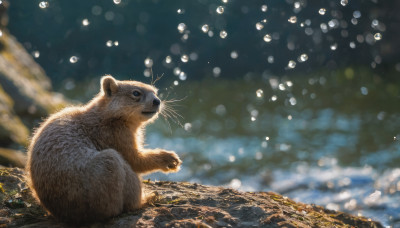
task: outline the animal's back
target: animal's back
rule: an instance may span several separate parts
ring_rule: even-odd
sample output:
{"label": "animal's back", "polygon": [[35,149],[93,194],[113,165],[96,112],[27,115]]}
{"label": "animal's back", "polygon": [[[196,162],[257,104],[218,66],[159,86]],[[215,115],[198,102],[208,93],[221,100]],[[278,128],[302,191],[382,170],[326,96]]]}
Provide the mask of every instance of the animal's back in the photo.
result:
{"label": "animal's back", "polygon": [[[70,108],[56,114],[43,123],[36,133],[32,140],[28,153],[29,157],[28,160],[28,171],[35,172],[53,174],[49,171],[62,170],[67,170],[71,168],[78,168],[73,166],[79,166],[79,160],[75,160],[86,155],[83,152],[84,148],[89,148],[93,149],[93,147],[85,135],[76,119],[73,115],[78,111]],[[46,175],[50,177],[54,175]]]}
{"label": "animal's back", "polygon": [[[96,150],[95,146],[88,136],[79,119],[80,114],[79,110],[70,108],[59,113],[47,120],[37,132],[33,140],[30,148],[27,168],[31,185],[34,192],[40,200],[43,206],[53,214],[65,221],[76,220],[77,222],[94,220],[99,218],[106,217],[103,213],[108,213],[108,211],[101,212],[102,206],[98,205],[99,199],[107,200],[103,195],[116,190],[113,194],[118,198],[122,198],[118,191],[122,191],[123,187],[121,183],[125,177],[124,167],[125,163],[119,154],[112,150],[107,153]],[[122,210],[122,199],[113,199],[117,208],[113,214],[116,215]],[[110,189],[103,181],[120,188],[120,190]],[[96,212],[96,208],[101,209]]]}

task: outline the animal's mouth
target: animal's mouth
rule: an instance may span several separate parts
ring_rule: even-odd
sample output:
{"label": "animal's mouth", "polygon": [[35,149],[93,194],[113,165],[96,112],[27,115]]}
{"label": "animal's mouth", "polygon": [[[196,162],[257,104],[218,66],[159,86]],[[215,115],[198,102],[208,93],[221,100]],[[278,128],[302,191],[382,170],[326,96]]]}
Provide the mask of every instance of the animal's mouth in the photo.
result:
{"label": "animal's mouth", "polygon": [[153,115],[157,113],[157,111],[142,111],[142,114],[150,116],[151,115]]}

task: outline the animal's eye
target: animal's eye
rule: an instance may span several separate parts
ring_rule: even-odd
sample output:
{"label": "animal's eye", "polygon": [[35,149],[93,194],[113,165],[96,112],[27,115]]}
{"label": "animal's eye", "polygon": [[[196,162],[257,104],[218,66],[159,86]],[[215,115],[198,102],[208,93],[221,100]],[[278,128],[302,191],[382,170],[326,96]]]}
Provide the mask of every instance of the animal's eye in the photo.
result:
{"label": "animal's eye", "polygon": [[136,98],[137,97],[141,95],[142,94],[138,91],[134,91],[133,94]]}

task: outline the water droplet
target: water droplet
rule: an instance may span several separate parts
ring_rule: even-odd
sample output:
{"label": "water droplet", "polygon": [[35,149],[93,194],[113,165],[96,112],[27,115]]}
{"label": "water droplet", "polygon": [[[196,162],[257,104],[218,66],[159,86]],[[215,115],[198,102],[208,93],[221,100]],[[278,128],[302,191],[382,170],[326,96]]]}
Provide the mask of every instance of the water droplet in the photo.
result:
{"label": "water droplet", "polygon": [[271,64],[274,63],[274,56],[268,56],[267,60],[269,64],[270,62]]}
{"label": "water droplet", "polygon": [[214,77],[219,77],[219,76],[221,72],[221,68],[217,67],[214,67],[213,69],[213,73]]}
{"label": "water droplet", "polygon": [[240,188],[242,184],[240,180],[235,178],[234,179],[233,178],[229,184],[230,187],[234,189],[236,189]]}
{"label": "water droplet", "polygon": [[216,12],[219,14],[223,14],[224,12],[224,7],[223,6],[219,6],[216,8]]}
{"label": "water droplet", "polygon": [[252,115],[250,116],[257,117],[259,113],[258,110],[254,109],[252,110],[251,110],[250,114]]}
{"label": "water droplet", "polygon": [[356,45],[355,42],[350,42],[349,44],[350,48],[354,49],[355,47],[356,49]]}
{"label": "water droplet", "polygon": [[190,131],[192,127],[192,124],[190,123],[185,123],[184,126],[185,131]]}
{"label": "water droplet", "polygon": [[376,19],[374,19],[371,23],[371,27],[374,28],[375,28],[379,25],[379,21]]}
{"label": "water droplet", "polygon": [[181,71],[179,75],[179,79],[183,81],[187,79],[187,76],[185,72]]}
{"label": "water droplet", "polygon": [[144,61],[144,63],[147,68],[151,68],[153,65],[153,60],[150,58],[146,58]]}
{"label": "water droplet", "polygon": [[189,59],[188,55],[182,55],[181,57],[181,61],[185,63],[187,63]]}
{"label": "water droplet", "polygon": [[113,43],[111,40],[108,40],[106,43],[107,48],[108,47],[112,47]]}
{"label": "water droplet", "polygon": [[295,16],[291,16],[288,20],[288,22],[292,23],[296,23],[297,21],[297,17]]}
{"label": "water droplet", "polygon": [[230,155],[228,159],[229,159],[229,162],[234,162],[236,160],[235,156],[231,155]]}
{"label": "water droplet", "polygon": [[382,37],[381,33],[378,33],[374,34],[374,38],[377,42],[378,41],[382,39]]}
{"label": "water droplet", "polygon": [[151,72],[148,68],[144,70],[143,75],[146,77],[150,77],[151,76]]}
{"label": "water droplet", "polygon": [[40,52],[39,51],[35,51],[33,53],[32,51],[32,55],[35,57],[33,58],[39,58],[40,56]]}
{"label": "water droplet", "polygon": [[320,15],[325,15],[326,11],[326,9],[324,8],[320,8],[322,9],[318,9],[320,10],[318,11]]}
{"label": "water droplet", "polygon": [[292,97],[289,99],[290,104],[293,106],[297,104],[297,102],[296,98]]}
{"label": "water droplet", "polygon": [[335,50],[337,49],[337,43],[335,43],[331,45],[330,48],[330,49],[334,51]]}
{"label": "water droplet", "polygon": [[190,60],[195,61],[198,59],[198,54],[196,52],[192,52],[191,54],[190,52],[189,58]]}
{"label": "water droplet", "polygon": [[220,33],[220,37],[223,39],[225,39],[227,36],[228,35],[226,31],[224,30],[223,29]]}
{"label": "water droplet", "polygon": [[267,141],[271,140],[270,139],[270,137],[266,136],[265,139]]}
{"label": "water droplet", "polygon": [[121,3],[121,0],[113,0],[114,4],[118,4],[117,5]]}
{"label": "water droplet", "polygon": [[207,33],[209,37],[213,37],[214,35],[213,31],[208,31],[208,33]]}
{"label": "water droplet", "polygon": [[256,160],[261,160],[263,158],[263,154],[260,152],[256,152],[255,157]]}
{"label": "water droplet", "polygon": [[357,10],[358,11],[354,11],[353,13],[353,17],[358,19],[359,18],[361,17],[361,12]]}
{"label": "water droplet", "polygon": [[238,52],[236,51],[232,51],[230,54],[231,58],[233,59],[237,59],[238,57]]}
{"label": "water droplet", "polygon": [[82,20],[82,25],[84,26],[88,26],[90,24],[89,20],[85,18],[85,19]]}
{"label": "water droplet", "polygon": [[267,41],[267,43],[271,41],[272,39],[271,35],[267,34],[263,37],[263,38],[266,43]]}
{"label": "water droplet", "polygon": [[263,90],[262,89],[258,89],[256,92],[256,96],[259,98],[263,97]]}
{"label": "water droplet", "polygon": [[39,3],[39,7],[43,9],[44,9],[49,7],[49,3],[47,1],[43,1]]}
{"label": "water droplet", "polygon": [[182,36],[182,40],[187,40],[189,38],[189,34],[187,33],[186,33]]}
{"label": "water droplet", "polygon": [[251,119],[252,122],[256,121],[256,117],[252,116]]}
{"label": "water droplet", "polygon": [[174,75],[178,76],[181,72],[181,71],[179,67],[175,67],[173,71]]}
{"label": "water droplet", "polygon": [[209,26],[206,24],[204,24],[201,28],[201,30],[205,33],[207,33],[209,30]]}
{"label": "water droplet", "polygon": [[308,55],[306,54],[301,54],[299,59],[300,59],[301,62],[304,62],[308,60]]}
{"label": "water droplet", "polygon": [[165,61],[168,65],[170,62],[171,64],[172,60],[171,56],[166,56]]}
{"label": "water droplet", "polygon": [[2,37],[3,33],[0,29],[0,37]]}
{"label": "water droplet", "polygon": [[226,108],[223,104],[219,104],[215,109],[216,114],[218,114],[220,116],[224,116],[226,113]]}
{"label": "water droplet", "polygon": [[178,9],[177,12],[179,14],[184,14],[185,10],[184,12],[184,9]]}
{"label": "water droplet", "polygon": [[114,41],[114,46],[119,46],[119,41]]}
{"label": "water droplet", "polygon": [[222,0],[223,3],[228,3],[228,0]]}
{"label": "water droplet", "polygon": [[340,2],[342,6],[346,6],[348,4],[348,0],[341,0],[341,2]]}
{"label": "water droplet", "polygon": [[261,7],[261,11],[264,12],[266,12],[268,9],[267,5],[262,5]]}
{"label": "water droplet", "polygon": [[172,83],[176,86],[180,85],[178,84],[180,83],[176,80]]}
{"label": "water droplet", "polygon": [[337,28],[339,25],[339,21],[335,19],[333,19],[329,21],[328,24],[330,28]]}
{"label": "water droplet", "polygon": [[301,3],[299,2],[295,2],[294,4],[294,8],[297,9],[299,9],[301,5]]}
{"label": "water droplet", "polygon": [[74,56],[71,56],[69,60],[71,64],[72,63],[76,63],[78,61],[78,57]]}
{"label": "water droplet", "polygon": [[292,116],[290,115],[288,115],[287,118],[288,120],[292,120]]}
{"label": "water droplet", "polygon": [[368,95],[368,88],[365,87],[361,87],[360,90],[363,95]]}
{"label": "water droplet", "polygon": [[277,96],[275,95],[274,94],[271,98],[271,102],[272,100],[273,102],[277,100]]}
{"label": "water droplet", "polygon": [[292,60],[291,59],[288,63],[288,67],[292,69],[295,68],[296,64],[296,62]]}
{"label": "water droplet", "polygon": [[177,25],[179,26],[177,28],[180,33],[184,33],[184,32],[186,28],[186,24],[185,23],[181,23]]}
{"label": "water droplet", "polygon": [[263,29],[264,27],[265,26],[261,23],[260,22],[256,23],[256,29],[259,30]]}

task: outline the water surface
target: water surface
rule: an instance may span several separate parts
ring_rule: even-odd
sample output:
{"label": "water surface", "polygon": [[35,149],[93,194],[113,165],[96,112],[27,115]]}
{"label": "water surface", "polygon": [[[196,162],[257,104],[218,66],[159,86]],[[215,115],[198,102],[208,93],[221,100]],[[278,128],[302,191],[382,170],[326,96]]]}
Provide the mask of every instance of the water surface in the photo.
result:
{"label": "water surface", "polygon": [[145,177],[160,180],[169,180],[199,182],[205,184],[222,185],[246,191],[274,191],[303,202],[323,205],[330,209],[350,212],[356,215],[361,215],[380,221],[385,225],[399,225],[400,215],[400,170],[398,166],[400,159],[400,143],[399,88],[398,79],[383,81],[379,76],[361,68],[348,68],[340,71],[315,73],[308,76],[296,75],[280,78],[266,74],[256,74],[246,75],[243,79],[227,80],[211,78],[195,82],[188,82],[176,87],[172,86],[161,90],[161,96],[184,100],[176,102],[178,111],[185,119],[179,119],[181,126],[170,119],[169,124],[161,119],[148,128],[147,141],[149,147],[157,147],[175,150],[184,160],[182,170],[176,174],[155,174]]}

